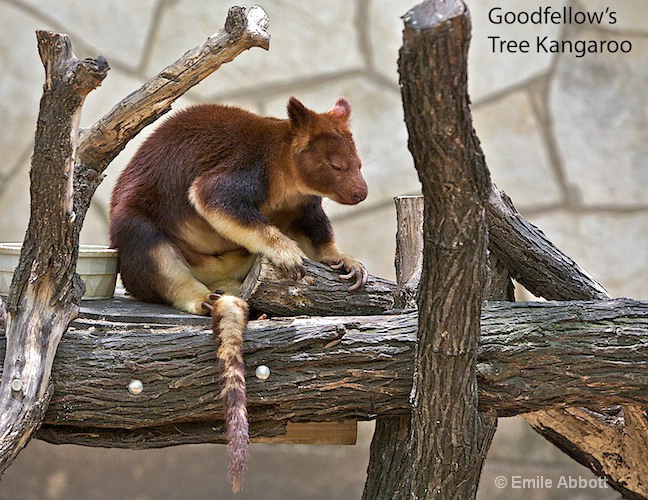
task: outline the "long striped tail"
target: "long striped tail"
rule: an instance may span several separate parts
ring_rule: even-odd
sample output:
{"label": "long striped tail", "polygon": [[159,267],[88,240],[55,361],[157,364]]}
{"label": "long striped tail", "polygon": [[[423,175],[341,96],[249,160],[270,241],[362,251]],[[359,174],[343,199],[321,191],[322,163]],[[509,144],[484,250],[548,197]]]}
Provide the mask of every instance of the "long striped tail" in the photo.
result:
{"label": "long striped tail", "polygon": [[229,467],[228,478],[234,493],[238,492],[242,486],[244,474],[247,467],[249,438],[246,399],[245,369],[242,352],[243,336],[248,320],[248,313],[249,309],[247,303],[238,297],[230,296],[222,296],[216,300],[211,311],[213,329],[216,341],[218,365],[220,373],[221,389],[221,396],[224,404],[228,454],[230,463]]}

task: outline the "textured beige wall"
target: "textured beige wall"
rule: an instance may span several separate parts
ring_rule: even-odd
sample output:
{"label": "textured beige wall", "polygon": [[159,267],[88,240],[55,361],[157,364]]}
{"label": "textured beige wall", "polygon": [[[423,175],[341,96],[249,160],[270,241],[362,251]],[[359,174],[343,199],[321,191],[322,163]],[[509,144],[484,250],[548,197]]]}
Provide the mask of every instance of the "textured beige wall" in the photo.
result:
{"label": "textured beige wall", "polygon": [[[648,4],[645,0],[581,1],[466,0],[472,10],[474,30],[470,58],[470,84],[476,132],[481,139],[493,180],[512,197],[517,206],[614,295],[648,298],[648,108]],[[214,101],[243,106],[259,113],[282,116],[287,98],[294,94],[315,110],[327,110],[338,96],[346,95],[353,105],[353,127],[370,188],[370,196],[360,207],[346,208],[328,204],[341,245],[365,261],[371,271],[392,278],[395,224],[392,196],[418,192],[419,185],[406,144],[407,136],[402,117],[396,62],[402,26],[399,17],[415,3],[411,0],[270,0],[259,2],[270,15],[271,51],[252,49],[191,90],[175,107],[203,101]],[[43,75],[32,31],[41,27],[69,33],[77,56],[105,54],[112,68],[104,84],[87,99],[82,122],[87,125],[160,69],[220,28],[230,3],[222,0],[93,0],[0,0],[0,109],[5,125],[0,136],[0,241],[21,240],[29,214],[28,175],[34,128]],[[481,498],[496,498],[504,492],[493,486],[494,474],[533,476],[541,474],[581,473],[515,419],[502,422],[482,482]],[[616,12],[616,24],[533,24],[493,25],[487,14],[496,5],[506,11],[531,12],[540,7]],[[115,160],[94,201],[82,236],[85,243],[107,242],[107,207],[111,188],[118,173],[148,131],[144,132]],[[630,54],[541,54],[532,47],[537,36],[561,40],[627,40],[633,45]],[[365,464],[354,455],[346,462],[335,454],[322,463],[322,474],[335,476],[341,467],[357,475],[347,490],[328,487],[319,497],[311,491],[300,498],[346,498],[359,495]],[[32,476],[33,498],[66,498],[78,483],[62,463],[41,463],[56,470],[59,476]],[[65,458],[66,448],[47,447],[31,445],[0,487],[0,497],[17,483],[19,470],[30,474],[29,449]],[[494,54],[488,36],[532,41],[529,54]],[[508,498],[565,498],[555,490],[505,490]],[[160,497],[127,473],[132,498]],[[609,489],[584,492],[588,498],[617,498]],[[173,449],[165,455],[149,454],[147,460],[175,460]],[[321,452],[300,448],[297,452],[305,462]],[[101,452],[94,452],[85,459],[101,463]],[[220,469],[204,481],[221,481]],[[172,492],[176,479],[169,486],[169,499],[181,496]],[[134,455],[125,453],[120,459],[127,463]],[[67,450],[69,456],[87,453]],[[289,494],[300,499],[298,488]]]}

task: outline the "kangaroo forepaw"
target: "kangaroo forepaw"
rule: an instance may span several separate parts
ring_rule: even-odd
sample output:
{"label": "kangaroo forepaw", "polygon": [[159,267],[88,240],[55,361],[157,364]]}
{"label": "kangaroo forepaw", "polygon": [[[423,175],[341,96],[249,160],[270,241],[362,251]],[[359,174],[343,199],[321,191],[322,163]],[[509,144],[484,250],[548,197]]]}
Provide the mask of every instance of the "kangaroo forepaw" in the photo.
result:
{"label": "kangaroo forepaw", "polygon": [[340,279],[345,280],[351,280],[355,279],[355,283],[348,287],[348,291],[355,291],[365,286],[368,280],[369,275],[363,264],[358,260],[346,255],[332,257],[330,258],[326,258],[321,261],[336,271],[342,269],[348,273],[340,275]]}

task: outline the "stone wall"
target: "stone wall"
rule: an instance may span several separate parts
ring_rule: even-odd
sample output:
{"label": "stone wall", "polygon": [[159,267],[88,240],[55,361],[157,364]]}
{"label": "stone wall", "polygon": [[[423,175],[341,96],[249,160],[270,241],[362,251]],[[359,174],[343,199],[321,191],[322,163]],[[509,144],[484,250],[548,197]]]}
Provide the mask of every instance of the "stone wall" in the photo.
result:
{"label": "stone wall", "polygon": [[[648,298],[648,106],[648,4],[643,0],[545,0],[469,0],[474,28],[469,71],[475,123],[494,182],[508,193],[521,211],[615,295]],[[396,68],[402,25],[399,17],[414,4],[414,0],[267,0],[259,2],[270,15],[271,51],[253,49],[222,68],[179,100],[175,108],[206,100],[238,105],[263,114],[283,116],[288,97],[293,94],[315,110],[327,110],[341,94],[351,99],[354,131],[370,188],[370,196],[360,207],[346,208],[328,204],[341,245],[364,261],[373,273],[393,278],[395,220],[392,197],[420,190],[407,147]],[[90,124],[152,75],[221,27],[230,3],[222,0],[111,0],[77,1],[0,0],[0,110],[6,124],[0,137],[0,241],[22,240],[29,214],[28,175],[34,128],[43,77],[33,31],[45,28],[69,33],[78,56],[106,55],[112,68],[102,86],[87,99],[81,124]],[[530,431],[520,419],[503,420],[486,466],[480,498],[497,498],[503,491],[494,487],[494,475],[534,477],[538,475],[585,474]],[[61,463],[68,457],[83,456],[82,463],[102,463],[108,453],[33,443],[5,477],[0,492],[21,492],[24,498],[61,498],[69,496],[82,481]],[[282,493],[297,498],[347,498],[360,495],[366,461],[363,453],[305,448],[274,447],[256,453],[272,464],[279,457],[298,463],[315,463],[328,452],[330,459],[321,461],[322,474],[333,479],[317,492],[297,488]],[[91,208],[82,236],[85,243],[107,242],[107,207],[113,181],[149,130],[145,130],[112,164]],[[533,12],[542,7],[561,14],[566,9],[604,13],[603,23],[495,24],[488,14],[496,6],[503,12]],[[546,53],[536,39],[630,43],[632,51],[594,54]],[[161,454],[121,454],[119,460],[156,471],[160,461],[192,471],[175,449]],[[530,42],[529,53],[494,52],[491,37]],[[564,498],[559,490],[508,490],[507,497]],[[134,473],[120,482],[132,481],[131,496],[159,497],[159,490],[148,488]],[[206,484],[222,481],[221,469],[206,476],[194,498],[211,491]],[[607,489],[580,492],[583,498],[618,498]],[[271,490],[266,482],[257,487],[282,499],[280,476]],[[250,499],[264,466],[249,474]],[[370,433],[364,428],[360,446],[366,447]],[[26,484],[20,476],[29,473],[32,480]],[[154,481],[158,486],[166,481],[164,475]],[[301,483],[313,484],[308,476]]]}

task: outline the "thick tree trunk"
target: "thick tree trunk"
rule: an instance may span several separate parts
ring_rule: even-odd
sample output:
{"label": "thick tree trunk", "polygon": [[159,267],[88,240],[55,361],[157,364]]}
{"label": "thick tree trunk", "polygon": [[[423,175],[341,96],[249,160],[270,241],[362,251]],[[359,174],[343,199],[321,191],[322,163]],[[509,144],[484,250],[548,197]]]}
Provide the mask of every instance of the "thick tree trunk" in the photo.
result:
{"label": "thick tree trunk", "polygon": [[[622,412],[617,405],[626,401],[610,399],[607,404],[613,408],[609,411],[581,408],[557,409],[535,412],[522,415],[537,431],[567,454],[599,475],[606,476],[609,484],[629,498],[640,498],[648,496],[648,486],[645,482],[648,473],[645,469],[648,459],[645,455],[648,449],[644,444],[648,435],[645,416],[641,407],[627,405]],[[536,227],[524,219],[507,196],[493,185],[488,206],[488,213],[490,237],[489,247],[493,255],[497,256],[498,265],[512,269],[517,279],[536,295],[555,300],[574,299],[588,300],[607,298],[608,294],[601,285],[583,270],[568,256],[562,252]],[[593,398],[591,402],[601,409],[605,406]],[[505,294],[490,297],[512,300]],[[508,284],[504,282],[500,287],[503,291]]]}
{"label": "thick tree trunk", "polygon": [[[495,414],[479,414],[477,403],[476,362],[480,315],[485,285],[487,233],[484,207],[488,198],[490,181],[478,141],[472,128],[467,91],[467,55],[470,36],[470,21],[463,2],[425,1],[404,15],[405,28],[399,63],[405,118],[409,134],[409,147],[422,184],[424,199],[424,241],[423,268],[418,295],[419,329],[410,429],[405,445],[409,453],[392,462],[389,469],[370,464],[364,498],[471,498],[475,496],[482,465],[494,431]],[[371,458],[378,458],[375,448]]]}
{"label": "thick tree trunk", "polygon": [[[82,444],[91,444],[96,435],[112,435],[140,447],[147,446],[137,434],[161,436],[150,446],[159,446],[179,423],[178,434],[185,434],[191,423],[198,432],[203,422],[214,426],[221,413],[209,318],[186,315],[197,323],[183,326],[125,321],[108,315],[104,320],[83,318],[83,309],[60,343],[52,371],[52,381],[56,389],[45,418],[51,436],[61,425],[61,434],[73,434]],[[482,313],[477,369],[480,411],[492,410],[502,417],[543,409],[589,404],[603,407],[618,403],[648,404],[648,302],[618,299],[609,301],[579,302],[486,303]],[[366,420],[385,415],[409,414],[418,321],[416,312],[383,316],[289,318],[251,322],[244,345],[251,422],[257,422],[259,435],[275,434],[289,421]],[[265,382],[254,377],[255,368],[262,364],[270,367],[270,376]],[[134,396],[127,389],[133,379],[143,382],[143,392]],[[204,437],[185,435],[187,442],[200,442]],[[80,434],[87,434],[87,442],[80,441]]]}
{"label": "thick tree trunk", "polygon": [[42,31],[37,32],[39,51],[45,70],[46,77],[37,126],[31,172],[31,215],[20,258],[2,319],[6,324],[7,347],[0,393],[0,475],[6,469],[39,426],[52,394],[49,380],[51,368],[59,340],[77,313],[84,286],[75,272],[80,231],[91,199],[102,178],[101,173],[132,137],[167,110],[175,99],[225,62],[252,46],[267,47],[269,38],[265,30],[267,19],[261,9],[250,10],[246,16],[244,8],[232,8],[228,16],[225,28],[200,47],[188,52],[180,60],[116,106],[108,115],[80,135],[78,127],[82,104],[87,94],[99,85],[109,69],[104,57],[79,61],[72,53],[68,35]]}
{"label": "thick tree trunk", "polygon": [[[423,264],[423,196],[404,196],[396,198],[397,225],[396,256],[397,291],[395,297],[395,308],[407,309],[416,309],[416,300]],[[393,416],[377,416],[374,434],[371,445],[368,472],[368,480],[365,486],[364,498],[373,498],[377,492],[385,491],[391,480],[388,474],[395,464],[403,461],[409,451],[406,445],[410,430],[410,417],[401,415]],[[488,284],[486,294],[487,300],[514,300],[514,291],[508,269],[491,252],[489,259]],[[488,370],[483,362],[480,366]],[[480,401],[484,400],[481,393]]]}
{"label": "thick tree trunk", "polygon": [[[619,418],[611,418],[606,414],[584,409],[557,410],[549,412],[539,412],[527,417],[536,429],[567,453],[599,475],[606,475],[611,486],[629,496],[648,496],[648,486],[643,478],[648,477],[648,445],[648,420],[643,409],[634,405],[624,409],[625,426]],[[490,239],[490,250],[498,257],[498,261],[511,269],[513,276],[536,295],[552,299],[600,299],[608,297],[607,292],[571,259],[560,251],[536,228],[521,217],[507,197],[493,186],[488,205],[488,212]],[[392,430],[386,433],[378,422],[376,436],[386,448],[382,452],[386,458],[394,457],[400,444],[388,435],[405,436],[408,432],[395,420],[391,420]],[[374,450],[370,464],[368,486],[374,481],[380,491],[384,489],[379,468],[372,467]],[[436,147],[436,140],[431,140],[429,146],[432,151],[442,156],[446,150]],[[586,436],[602,435],[604,441],[613,445],[601,447],[599,441]],[[442,19],[445,13],[439,5],[439,9],[429,9]],[[365,498],[373,498],[375,492],[365,490]],[[438,115],[433,108],[424,108],[423,112]],[[477,165],[482,163],[481,155],[475,155],[474,161]],[[376,459],[380,458],[379,446],[375,441]],[[431,60],[435,63],[441,61],[430,55]],[[595,418],[598,425],[591,424]],[[432,2],[426,2],[430,8]],[[455,77],[460,78],[459,72]]]}

